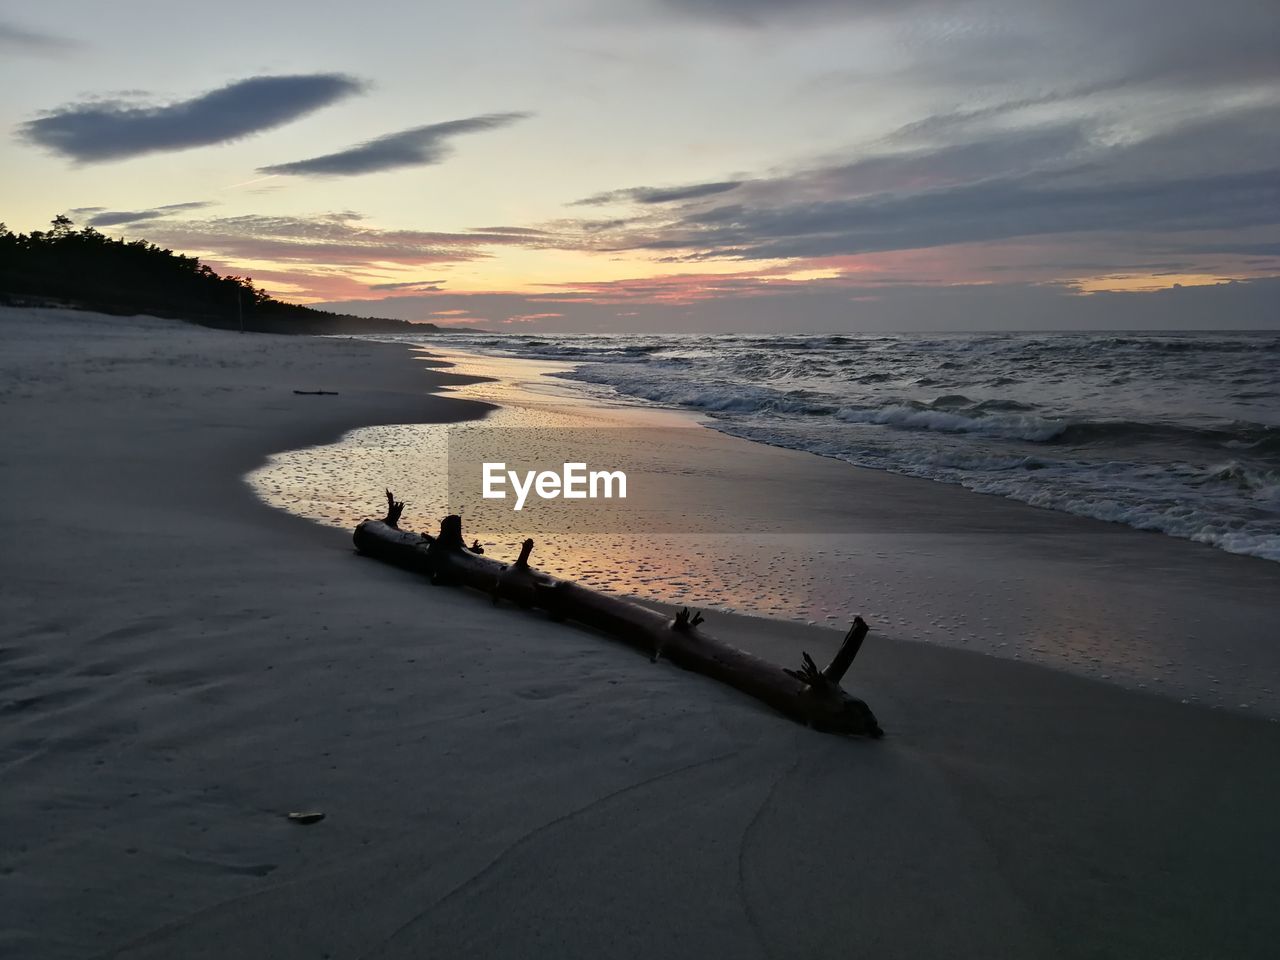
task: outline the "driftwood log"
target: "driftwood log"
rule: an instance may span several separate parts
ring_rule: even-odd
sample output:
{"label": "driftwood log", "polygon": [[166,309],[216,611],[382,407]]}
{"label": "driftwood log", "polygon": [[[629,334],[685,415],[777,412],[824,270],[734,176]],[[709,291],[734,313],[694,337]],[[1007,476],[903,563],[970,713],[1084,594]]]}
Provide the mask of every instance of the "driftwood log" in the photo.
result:
{"label": "driftwood log", "polygon": [[884,734],[866,703],[844,692],[840,685],[869,629],[860,616],[856,618],[834,659],[821,671],[807,652],[799,669],[786,669],[741,650],[702,631],[703,616],[684,608],[671,618],[645,606],[542,573],[528,564],[534,541],[526,540],[516,561],[507,564],[483,556],[478,543],[466,547],[459,515],[444,517],[437,537],[398,529],[404,504],[387,491],[388,513],[382,520],[366,520],[356,527],[353,539],[358,552],[428,576],[433,583],[465,585],[488,593],[495,603],[506,599],[522,607],[542,609],[554,620],[571,620],[602,631],[648,654],[655,662],[659,657],[727,684],[762,701],[795,720],[827,733],[880,737]]}

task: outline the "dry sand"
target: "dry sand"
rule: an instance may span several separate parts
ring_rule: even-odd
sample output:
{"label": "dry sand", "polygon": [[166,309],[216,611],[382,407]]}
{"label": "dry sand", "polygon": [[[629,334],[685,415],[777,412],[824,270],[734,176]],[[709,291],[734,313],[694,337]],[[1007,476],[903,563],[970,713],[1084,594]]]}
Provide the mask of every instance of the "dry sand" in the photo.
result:
{"label": "dry sand", "polygon": [[[1280,936],[1277,801],[1280,725],[1126,690],[1021,663],[872,636],[851,677],[891,733],[880,743],[844,741],[800,729],[732,691],[579,631],[505,609],[355,557],[345,535],[261,507],[239,478],[272,451],[328,441],[355,425],[471,416],[479,408],[424,392],[447,376],[412,361],[403,348],[347,341],[241,336],[151,320],[11,310],[0,315],[3,533],[0,662],[0,955],[18,957],[1143,957],[1270,957]],[[745,644],[785,660],[799,645],[825,655],[838,633],[745,618],[737,623]],[[322,822],[299,827],[286,813],[322,809]],[[339,396],[294,396],[292,389],[337,389]]]}

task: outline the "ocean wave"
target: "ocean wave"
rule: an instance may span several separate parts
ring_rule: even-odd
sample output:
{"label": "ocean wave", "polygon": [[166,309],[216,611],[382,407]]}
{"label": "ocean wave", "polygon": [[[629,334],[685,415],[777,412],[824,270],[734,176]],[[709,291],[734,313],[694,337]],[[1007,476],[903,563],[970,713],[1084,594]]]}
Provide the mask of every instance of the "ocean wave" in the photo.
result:
{"label": "ocean wave", "polygon": [[625,395],[669,406],[683,407],[713,413],[754,413],[769,412],[793,414],[829,415],[834,409],[831,405],[801,390],[781,391],[769,387],[718,382],[706,382],[696,379],[679,377],[659,378],[645,373],[628,375],[620,374],[617,368],[584,366],[560,377],[610,386]]}
{"label": "ocean wave", "polygon": [[1160,444],[1169,447],[1198,446],[1207,450],[1241,449],[1260,454],[1280,453],[1280,428],[1249,421],[1234,421],[1218,425],[1194,425],[1157,421],[1101,420],[1070,424],[1058,438],[1061,443],[1071,445],[1131,445],[1138,442]]}
{"label": "ocean wave", "polygon": [[1262,468],[1235,460],[1213,465],[1204,471],[1201,482],[1207,483],[1228,484],[1238,489],[1257,495],[1257,499],[1265,501],[1273,500],[1280,489],[1280,471]]}
{"label": "ocean wave", "polygon": [[[1043,508],[1195,541],[1229,552],[1280,562],[1280,524],[1274,514],[1280,511],[1280,485],[1254,485],[1260,478],[1250,477],[1247,500],[1241,501],[1230,479],[1220,485],[1210,477],[1199,477],[1184,464],[1155,465],[1138,461],[1063,461],[1031,456],[1001,454],[961,448],[903,451],[892,445],[835,443],[829,432],[807,433],[717,420],[714,428],[745,438],[840,459],[860,467],[885,470],[919,478],[958,484],[979,493],[1003,497]],[[1223,476],[1230,477],[1238,472],[1229,468]]]}
{"label": "ocean wave", "polygon": [[1254,336],[1236,338],[1213,336],[1182,335],[1178,336],[1120,336],[1097,338],[1094,345],[1099,348],[1113,347],[1130,348],[1147,351],[1169,352],[1234,353],[1264,351],[1272,352],[1280,351],[1280,337]]}
{"label": "ocean wave", "polygon": [[1252,521],[1224,516],[1220,505],[1210,500],[1201,501],[1185,496],[1175,482],[1164,488],[1151,484],[1093,489],[1086,484],[1063,485],[992,480],[967,481],[964,485],[978,492],[999,495],[1040,507],[1186,539],[1230,552],[1280,562],[1280,533],[1267,521]]}
{"label": "ocean wave", "polygon": [[902,405],[891,405],[872,409],[846,407],[837,410],[835,416],[842,421],[958,433],[980,433],[994,436],[1038,442],[1043,442],[1060,435],[1067,427],[1067,423],[1028,415],[967,416],[961,413]]}

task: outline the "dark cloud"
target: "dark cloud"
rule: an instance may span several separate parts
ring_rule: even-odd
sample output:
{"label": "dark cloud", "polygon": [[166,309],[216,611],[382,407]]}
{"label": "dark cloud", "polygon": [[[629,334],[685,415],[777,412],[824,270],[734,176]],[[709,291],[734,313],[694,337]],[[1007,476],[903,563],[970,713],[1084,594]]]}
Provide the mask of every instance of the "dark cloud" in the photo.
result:
{"label": "dark cloud", "polygon": [[1007,240],[1022,237],[1100,232],[1163,235],[1159,243],[1175,243],[1178,233],[1280,226],[1280,106],[1209,117],[1127,143],[1078,121],[1027,130],[989,132],[966,142],[864,158],[749,180],[733,195],[734,203],[681,202],[597,231],[589,221],[571,232],[596,250],[684,251],[678,258],[805,259]]}
{"label": "dark cloud", "polygon": [[919,6],[936,5],[937,0],[656,0],[659,7],[690,17],[743,25],[759,26],[781,22],[802,22],[813,19],[830,19],[849,18],[897,11]]}
{"label": "dark cloud", "polygon": [[1214,111],[1148,135],[1139,140],[1118,144],[1099,154],[1095,162],[1087,165],[1080,172],[1080,178],[1153,179],[1265,169],[1274,167],[1280,154],[1280,90],[1276,98],[1263,106],[1232,109],[1219,104]]}
{"label": "dark cloud", "polygon": [[173,151],[236,140],[289,122],[362,90],[362,83],[340,73],[286,76],[261,76],[239,81],[191,99],[156,106],[123,100],[92,101],[70,104],[20,126],[19,133],[26,140],[81,163],[126,158],[154,152]]}
{"label": "dark cloud", "polygon": [[572,202],[570,206],[591,205],[600,205],[619,202],[635,202],[645,204],[661,204],[700,198],[720,194],[733,190],[742,185],[740,180],[720,181],[665,188],[657,187],[635,187],[601,193]]}
{"label": "dark cloud", "polygon": [[1158,83],[1185,89],[1223,84],[1248,84],[1280,81],[1280,10],[1272,0],[1220,0],[1212,4],[1183,3],[1171,8],[1164,0],[1129,0],[1115,9],[1105,0],[1092,0],[1085,12],[1097,15],[1097,24],[1088,36],[1095,36],[1116,65],[1116,76],[1129,83]]}
{"label": "dark cloud", "polygon": [[[1165,232],[1280,224],[1280,168],[1276,169],[1255,173],[1169,181],[1059,187],[1049,178],[1002,179],[909,195],[763,210],[728,208],[692,215],[686,225],[699,246],[733,249],[737,256],[754,259],[807,258],[952,245],[1032,236],[1095,232]],[[678,236],[655,242],[656,250],[688,242]]]}
{"label": "dark cloud", "polygon": [[1197,244],[1195,249],[1197,253],[1239,255],[1264,258],[1280,258],[1280,240],[1273,241],[1245,242],[1211,243],[1205,243]]}
{"label": "dark cloud", "polygon": [[972,139],[865,156],[847,163],[835,163],[776,178],[762,178],[749,184],[745,192],[758,202],[781,196],[792,202],[803,197],[817,200],[900,191],[915,191],[1056,167],[1077,163],[1095,152],[1087,125],[1077,119],[1054,124],[980,133]]}
{"label": "dark cloud", "polygon": [[[914,86],[926,82],[942,88],[1013,85],[1030,81],[1068,87],[1084,75],[1111,89],[1133,84],[1156,83],[1180,87],[1277,79],[1280,75],[1280,18],[1274,0],[1221,0],[1212,4],[1158,0],[967,0],[961,3],[921,0],[647,0],[653,9],[704,22],[761,30],[856,27],[870,16],[898,31],[900,45],[913,61],[903,72],[904,81]],[[885,76],[863,78],[883,84]]]}
{"label": "dark cloud", "polygon": [[206,200],[165,205],[145,210],[125,211],[110,210],[100,207],[77,208],[70,212],[76,215],[89,215],[83,220],[87,225],[96,227],[121,225],[158,220],[171,215],[177,212],[204,208],[214,205]]}
{"label": "dark cloud", "polygon": [[74,49],[78,46],[76,42],[66,38],[24,28],[8,22],[0,22],[0,50],[7,55],[51,55],[65,53]]}
{"label": "dark cloud", "polygon": [[507,126],[531,115],[521,111],[480,116],[419,127],[384,136],[338,152],[302,160],[259,168],[265,174],[313,176],[351,176],[408,167],[440,163],[449,153],[449,139],[458,135],[495,129]]}
{"label": "dark cloud", "polygon": [[369,291],[389,292],[398,291],[431,292],[441,291],[444,280],[420,280],[416,281],[382,283],[368,285]]}

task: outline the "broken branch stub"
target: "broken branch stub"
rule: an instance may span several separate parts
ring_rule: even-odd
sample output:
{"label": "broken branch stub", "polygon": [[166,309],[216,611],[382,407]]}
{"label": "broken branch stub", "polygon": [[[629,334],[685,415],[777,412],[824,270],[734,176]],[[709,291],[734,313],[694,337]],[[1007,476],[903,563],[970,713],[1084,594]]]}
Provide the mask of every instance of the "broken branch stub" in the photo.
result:
{"label": "broken branch stub", "polygon": [[405,507],[404,501],[396,501],[392,492],[388,488],[385,492],[387,503],[387,513],[382,522],[392,528],[397,528],[399,520]]}

